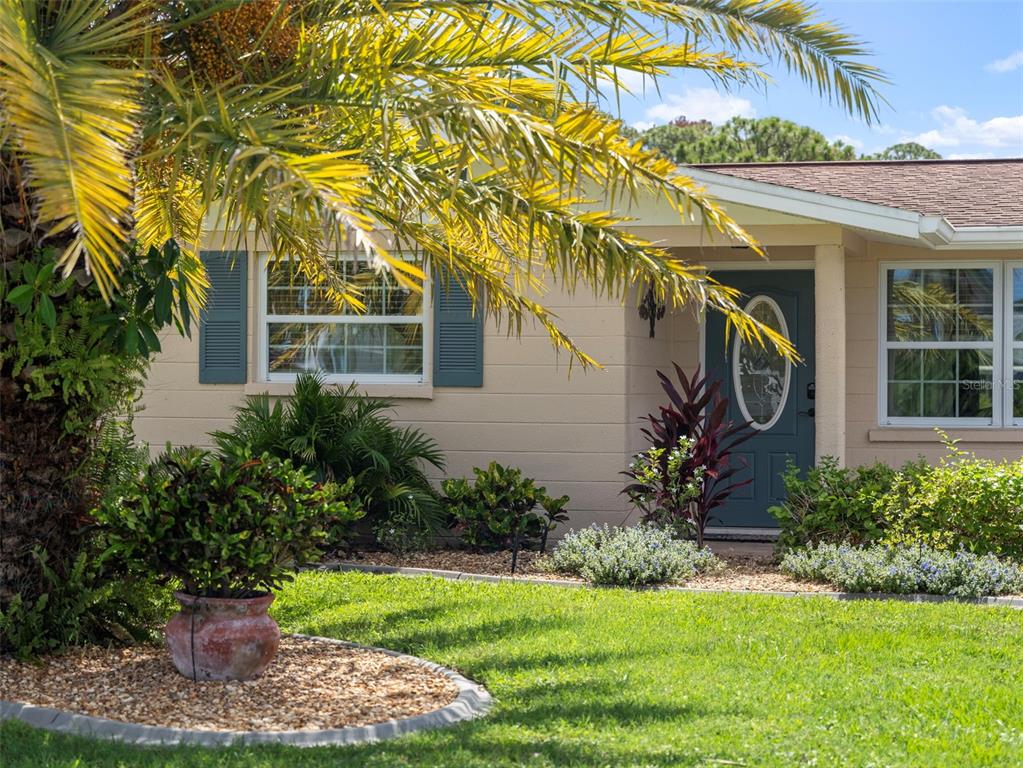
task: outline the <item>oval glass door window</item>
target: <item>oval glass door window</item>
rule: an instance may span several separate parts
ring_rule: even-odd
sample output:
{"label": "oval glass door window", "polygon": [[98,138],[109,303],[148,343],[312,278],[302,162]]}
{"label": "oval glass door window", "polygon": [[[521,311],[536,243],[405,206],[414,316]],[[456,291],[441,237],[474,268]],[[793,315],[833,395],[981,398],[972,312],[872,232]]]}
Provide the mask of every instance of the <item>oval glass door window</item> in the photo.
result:
{"label": "oval glass door window", "polygon": [[[791,364],[772,347],[762,347],[758,344],[744,344],[737,336],[734,341],[732,360],[732,372],[735,395],[742,414],[756,430],[769,430],[780,418],[787,400],[791,376]],[[788,338],[787,324],[779,306],[773,299],[765,295],[759,295],[752,298],[744,310],[762,323]]]}

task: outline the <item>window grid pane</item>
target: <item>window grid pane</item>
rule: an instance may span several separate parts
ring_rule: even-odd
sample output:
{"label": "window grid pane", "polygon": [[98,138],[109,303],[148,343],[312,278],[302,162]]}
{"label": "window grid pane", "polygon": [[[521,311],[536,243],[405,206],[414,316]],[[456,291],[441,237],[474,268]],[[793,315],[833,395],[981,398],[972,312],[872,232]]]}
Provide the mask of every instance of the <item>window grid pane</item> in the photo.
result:
{"label": "window grid pane", "polygon": [[[919,268],[899,267],[886,270],[886,317],[887,416],[891,418],[928,419],[993,419],[997,377],[993,365],[998,317],[994,317],[996,270],[991,267],[959,267]],[[1023,288],[1021,284],[1019,301],[1023,315]]]}
{"label": "window grid pane", "polygon": [[1007,377],[1007,385],[1012,386],[1012,408],[1014,419],[1023,421],[1023,266],[1016,266],[1011,269],[1011,319],[1010,324],[1012,365]]}
{"label": "window grid pane", "polygon": [[[341,259],[334,264],[343,275],[361,288],[366,311],[361,313],[339,308],[321,288],[313,287],[298,268],[297,262],[283,261],[266,267],[266,338],[267,368],[269,374],[293,374],[319,372],[328,375],[417,377],[423,374],[422,294],[401,288],[390,274],[376,271],[351,259]],[[310,321],[309,316],[317,316],[317,321]]]}

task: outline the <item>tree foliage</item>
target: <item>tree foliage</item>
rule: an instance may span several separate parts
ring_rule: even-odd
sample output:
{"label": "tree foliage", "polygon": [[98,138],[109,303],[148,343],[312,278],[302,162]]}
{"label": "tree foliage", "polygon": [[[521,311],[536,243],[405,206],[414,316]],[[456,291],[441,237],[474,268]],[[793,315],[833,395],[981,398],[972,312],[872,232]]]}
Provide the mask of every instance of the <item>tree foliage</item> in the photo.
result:
{"label": "tree foliage", "polygon": [[[81,527],[89,499],[75,476],[93,446],[94,411],[56,389],[42,397],[37,366],[26,364],[8,376],[22,343],[12,323],[32,322],[33,339],[56,351],[42,366],[81,378],[99,356],[119,371],[145,362],[160,342],[138,318],[185,326],[203,300],[204,272],[196,253],[208,226],[234,234],[233,247],[269,251],[272,260],[294,258],[311,284],[322,287],[342,309],[363,310],[361,291],[337,262],[347,251],[417,291],[429,269],[442,269],[462,280],[478,308],[518,330],[531,317],[583,365],[596,363],[565,334],[542,301],[546,287],[586,288],[622,300],[651,286],[659,302],[672,306],[694,304],[722,311],[743,340],[771,344],[793,356],[789,341],[744,313],[736,292],[625,227],[627,202],[652,194],[670,201],[682,222],[699,222],[755,249],[755,241],[669,159],[622,135],[620,123],[602,112],[602,89],[617,88],[623,72],[656,77],[676,68],[701,72],[725,87],[766,78],[758,62],[775,62],[854,115],[876,119],[882,78],[859,41],[803,3],[761,0],[249,0],[0,0],[0,254],[11,291],[3,293],[2,482],[5,520],[17,520],[16,536],[5,530],[3,572],[0,605],[19,592],[28,604],[45,597],[41,569],[28,562],[36,544],[50,551],[52,571],[63,577],[72,567],[74,550],[58,536]],[[44,245],[56,253],[55,281],[72,280],[92,298],[80,313],[76,290],[41,291],[14,286]],[[134,294],[132,279],[152,251],[162,253],[169,242],[178,255],[172,268],[145,275],[153,290]],[[75,398],[104,400],[97,373]],[[89,351],[97,333],[112,350]],[[412,250],[415,264],[395,255]]]}
{"label": "tree foliage", "polygon": [[[361,308],[359,288],[345,279],[326,254],[351,244],[407,285],[420,288],[424,272],[393,255],[393,245],[414,246],[433,264],[459,274],[481,308],[510,323],[514,331],[531,316],[583,364],[594,362],[567,337],[535,294],[553,280],[572,290],[581,283],[618,298],[649,284],[670,304],[702,303],[726,313],[740,335],[790,349],[786,341],[743,314],[734,293],[623,227],[622,201],[653,193],[672,201],[682,221],[694,218],[748,246],[754,241],[666,158],[622,137],[619,124],[599,111],[600,90],[627,72],[654,77],[677,68],[697,69],[726,87],[766,77],[756,62],[774,61],[847,110],[870,121],[878,113],[880,72],[865,61],[864,45],[804,3],[767,0],[529,0],[409,2],[405,0],[184,0],[114,3],[104,0],[4,0],[0,7],[0,106],[6,126],[4,144],[32,213],[31,233],[61,242],[63,269],[85,263],[105,296],[116,294],[125,241],[135,235],[144,247],[174,238],[193,256],[209,214],[221,230],[252,234],[275,258],[298,257],[305,273],[343,305]],[[606,211],[586,205],[594,189],[607,191]],[[653,20],[673,31],[669,35],[651,32]]]}
{"label": "tree foliage", "polygon": [[889,160],[941,159],[941,155],[915,142],[896,144],[878,153],[858,156],[852,146],[840,140],[830,141],[820,132],[810,127],[777,117],[757,118],[734,117],[718,127],[705,120],[692,121],[680,116],[667,124],[652,126],[642,131],[634,131],[633,136],[647,147],[657,151],[681,164],[724,163]]}
{"label": "tree foliage", "polygon": [[824,135],[810,127],[776,117],[755,119],[735,117],[718,128],[712,128],[696,138],[694,142],[681,142],[675,147],[673,155],[676,162],[684,163],[814,161],[852,160],[856,158],[854,148],[840,141],[829,141]]}
{"label": "tree foliage", "polygon": [[932,160],[943,159],[940,154],[916,142],[905,142],[895,144],[880,152],[870,155],[864,155],[863,159],[892,161],[907,160]]}

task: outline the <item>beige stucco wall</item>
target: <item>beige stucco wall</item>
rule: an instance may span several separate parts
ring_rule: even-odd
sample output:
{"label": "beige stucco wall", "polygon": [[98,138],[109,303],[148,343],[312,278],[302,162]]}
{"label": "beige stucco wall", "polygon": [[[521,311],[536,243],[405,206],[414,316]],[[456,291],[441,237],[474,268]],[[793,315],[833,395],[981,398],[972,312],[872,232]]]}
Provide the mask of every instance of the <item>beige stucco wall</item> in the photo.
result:
{"label": "beige stucco wall", "polygon": [[[564,330],[605,367],[585,372],[554,351],[543,329],[526,325],[521,338],[510,337],[491,322],[486,326],[483,388],[372,387],[369,393],[396,398],[395,420],[423,428],[437,440],[447,455],[449,475],[463,476],[492,460],[519,466],[554,493],[571,495],[571,526],[624,521],[629,513],[620,493],[623,471],[633,453],[643,448],[642,418],[664,400],[655,372],[677,362],[689,372],[700,362],[699,318],[689,309],[674,310],[658,324],[653,340],[632,299],[626,304],[598,299],[583,289],[572,297],[555,291],[543,299],[560,317]],[[811,267],[822,245],[844,249],[845,359],[830,387],[822,387],[818,368],[818,391],[845,392],[845,459],[850,465],[877,460],[898,464],[922,454],[934,460],[942,453],[931,431],[877,428],[877,329],[879,260],[1023,260],[1023,251],[938,251],[872,242],[835,226],[810,223],[772,223],[769,217],[749,228],[768,248],[770,263]],[[169,333],[163,337],[164,349],[154,363],[136,423],[137,435],[158,451],[164,443],[209,445],[208,432],[230,427],[233,408],[242,403],[246,394],[270,389],[274,394],[287,394],[287,385],[259,383],[256,369],[255,318],[250,315],[249,385],[199,385],[197,332],[190,341]],[[716,245],[700,227],[657,226],[639,227],[644,235],[674,248],[680,258],[715,269],[765,265],[752,251]],[[1023,430],[951,430],[965,448],[990,458],[1023,454]],[[250,267],[249,309],[256,307],[254,263]]]}
{"label": "beige stucco wall", "polygon": [[[484,345],[484,383],[483,388],[371,387],[370,394],[395,398],[395,421],[420,427],[437,439],[447,458],[448,474],[467,477],[474,466],[484,466],[492,460],[520,467],[555,494],[569,494],[573,525],[622,521],[626,511],[620,492],[630,430],[627,393],[633,381],[624,320],[636,314],[616,302],[597,299],[585,290],[573,296],[554,291],[543,300],[559,317],[568,335],[605,366],[600,370],[582,370],[577,363],[570,368],[568,355],[555,353],[544,330],[527,324],[520,338],[510,337],[492,322],[486,325]],[[171,332],[162,336],[163,350],[154,363],[135,423],[137,436],[157,452],[167,443],[210,446],[209,432],[231,427],[233,408],[243,403],[245,394],[269,390],[274,394],[285,394],[288,385],[258,383],[254,342],[255,266],[250,263],[249,385],[199,385],[199,345],[197,332],[190,341]]]}
{"label": "beige stucco wall", "polygon": [[[1023,249],[1009,250],[941,251],[869,241],[861,244],[857,252],[849,251],[846,261],[847,343],[847,367],[846,371],[847,413],[846,457],[849,464],[859,464],[881,460],[895,466],[923,455],[934,462],[945,451],[932,429],[878,428],[878,327],[880,262],[920,260],[934,262],[1015,261],[1023,260]],[[948,429],[949,436],[961,439],[960,448],[988,458],[1017,457],[1023,454],[1023,429]]]}

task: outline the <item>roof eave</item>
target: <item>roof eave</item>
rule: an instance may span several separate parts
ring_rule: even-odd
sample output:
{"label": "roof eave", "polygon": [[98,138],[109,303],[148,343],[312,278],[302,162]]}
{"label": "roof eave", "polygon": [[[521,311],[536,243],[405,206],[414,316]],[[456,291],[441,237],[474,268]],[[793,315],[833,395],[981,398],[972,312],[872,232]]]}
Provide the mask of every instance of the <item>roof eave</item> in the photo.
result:
{"label": "roof eave", "polygon": [[684,170],[694,180],[704,185],[712,196],[725,201],[794,215],[917,242],[931,249],[998,248],[1023,248],[1023,226],[954,227],[944,216],[924,215],[917,212],[764,182],[689,167]]}
{"label": "roof eave", "polygon": [[949,247],[958,248],[1009,249],[1023,249],[1023,225],[1004,225],[1002,226],[988,226],[962,227],[955,229],[953,237]]}

